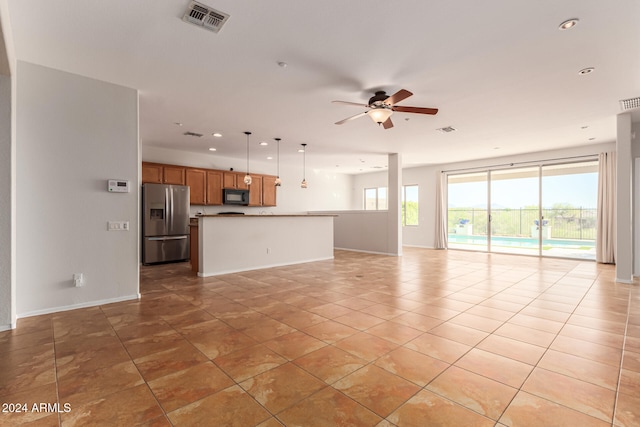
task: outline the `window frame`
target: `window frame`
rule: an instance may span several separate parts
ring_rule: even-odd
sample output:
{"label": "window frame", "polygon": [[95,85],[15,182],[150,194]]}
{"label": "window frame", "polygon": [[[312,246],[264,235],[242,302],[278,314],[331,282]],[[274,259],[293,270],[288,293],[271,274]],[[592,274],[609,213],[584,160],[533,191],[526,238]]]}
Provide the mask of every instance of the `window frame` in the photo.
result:
{"label": "window frame", "polygon": [[[402,212],[402,227],[419,227],[419,184],[408,184],[406,185],[402,185],[402,198],[401,202]],[[416,201],[417,205],[418,214],[416,217],[416,224],[407,224],[406,219],[407,208],[406,207],[406,191],[407,187],[416,187],[417,192],[418,196],[418,200]]]}

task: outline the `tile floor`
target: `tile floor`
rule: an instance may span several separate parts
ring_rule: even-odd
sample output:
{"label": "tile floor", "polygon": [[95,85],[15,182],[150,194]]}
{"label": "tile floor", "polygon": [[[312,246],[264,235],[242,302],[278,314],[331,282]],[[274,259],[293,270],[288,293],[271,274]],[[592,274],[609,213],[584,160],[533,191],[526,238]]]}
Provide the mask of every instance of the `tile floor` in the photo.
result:
{"label": "tile floor", "polygon": [[[640,426],[640,292],[638,286],[614,283],[614,267],[581,261],[407,248],[402,258],[338,251],[334,260],[200,279],[191,274],[188,263],[141,268],[141,300],[20,319],[16,330],[0,333],[0,402],[4,403],[0,425],[75,426],[97,425],[112,426],[348,426]],[[8,414],[24,405],[28,411]],[[51,403],[43,409],[32,404]]]}

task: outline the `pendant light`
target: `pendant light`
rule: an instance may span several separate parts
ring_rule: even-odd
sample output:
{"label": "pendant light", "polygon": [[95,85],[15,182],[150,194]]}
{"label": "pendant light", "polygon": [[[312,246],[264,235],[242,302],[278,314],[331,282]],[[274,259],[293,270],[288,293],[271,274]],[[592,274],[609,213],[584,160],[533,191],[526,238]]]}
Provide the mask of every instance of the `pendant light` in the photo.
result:
{"label": "pendant light", "polygon": [[277,187],[281,186],[281,180],[279,176],[279,144],[281,140],[281,138],[274,138],[277,143],[277,176],[275,182],[275,186]]}
{"label": "pendant light", "polygon": [[300,145],[302,145],[303,157],[303,179],[301,183],[301,188],[306,189],[308,186],[306,179],[306,147],[307,143],[304,143]]}
{"label": "pendant light", "polygon": [[244,178],[244,183],[247,185],[251,185],[252,181],[252,179],[249,172],[249,137],[252,133],[248,131],[243,132],[247,135],[247,167],[246,174]]}

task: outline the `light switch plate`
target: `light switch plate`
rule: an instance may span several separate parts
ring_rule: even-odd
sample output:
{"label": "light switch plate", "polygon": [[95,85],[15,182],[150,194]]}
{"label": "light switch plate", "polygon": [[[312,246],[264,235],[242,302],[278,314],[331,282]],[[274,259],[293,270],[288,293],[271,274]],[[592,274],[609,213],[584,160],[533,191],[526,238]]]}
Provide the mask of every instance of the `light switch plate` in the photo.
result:
{"label": "light switch plate", "polygon": [[129,222],[127,221],[108,221],[108,231],[129,231]]}

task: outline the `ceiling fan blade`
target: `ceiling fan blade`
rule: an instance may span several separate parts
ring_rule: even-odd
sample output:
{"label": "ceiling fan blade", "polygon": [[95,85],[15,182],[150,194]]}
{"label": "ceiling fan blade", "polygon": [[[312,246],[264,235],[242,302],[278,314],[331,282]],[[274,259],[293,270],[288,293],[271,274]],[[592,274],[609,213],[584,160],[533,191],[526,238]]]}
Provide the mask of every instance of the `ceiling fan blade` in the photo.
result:
{"label": "ceiling fan blade", "polygon": [[367,114],[367,112],[363,112],[363,113],[358,114],[347,118],[342,120],[335,123],[336,125],[340,125],[344,123],[358,118],[363,116]]}
{"label": "ceiling fan blade", "polygon": [[382,123],[384,129],[388,129],[393,127],[394,126],[392,121],[390,116],[386,121]]}
{"label": "ceiling fan blade", "polygon": [[334,100],[332,103],[348,105],[363,107],[368,107],[366,104],[358,103],[343,101],[339,101]]}
{"label": "ceiling fan blade", "polygon": [[402,89],[397,92],[389,97],[383,102],[388,105],[393,105],[413,95],[413,93],[404,89]]}
{"label": "ceiling fan blade", "polygon": [[393,106],[392,109],[393,111],[410,113],[425,114],[433,115],[437,114],[438,110],[439,109],[433,108],[412,107],[404,106]]}

